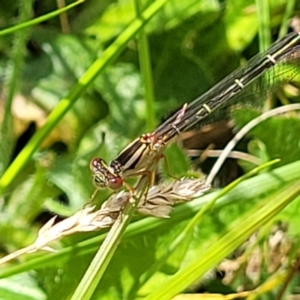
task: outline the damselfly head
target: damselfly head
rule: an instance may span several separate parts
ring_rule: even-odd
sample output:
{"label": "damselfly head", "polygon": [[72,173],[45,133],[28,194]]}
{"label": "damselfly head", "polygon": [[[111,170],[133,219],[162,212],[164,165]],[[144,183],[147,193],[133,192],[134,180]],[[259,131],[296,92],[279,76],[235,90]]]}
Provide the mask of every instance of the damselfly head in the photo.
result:
{"label": "damselfly head", "polygon": [[106,164],[104,160],[100,158],[94,158],[90,163],[90,170],[94,173],[101,170],[105,165],[106,167]]}
{"label": "damselfly head", "polygon": [[96,188],[109,188],[113,190],[117,190],[121,188],[123,185],[123,180],[119,175],[115,174],[111,168],[107,166],[107,165],[103,159],[99,158],[95,158],[91,161],[90,166],[90,168],[93,174],[93,182]]}

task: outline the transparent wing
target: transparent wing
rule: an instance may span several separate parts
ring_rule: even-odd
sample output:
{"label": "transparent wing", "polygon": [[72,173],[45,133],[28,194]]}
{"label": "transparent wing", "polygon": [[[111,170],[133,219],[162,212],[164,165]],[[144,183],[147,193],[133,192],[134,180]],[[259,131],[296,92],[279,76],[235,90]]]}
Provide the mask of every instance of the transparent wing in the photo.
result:
{"label": "transparent wing", "polygon": [[247,88],[258,79],[262,77],[266,73],[267,81],[267,85],[257,86],[263,90],[269,89],[279,78],[282,82],[281,75],[288,73],[286,68],[283,68],[283,65],[291,64],[299,61],[300,51],[300,37],[299,33],[291,33],[282,39],[276,42],[264,53],[258,55],[249,61],[247,65],[236,70],[204,94],[193,101],[184,108],[180,110],[160,125],[154,132],[157,136],[163,136],[166,143],[180,132],[187,130],[194,126],[199,122],[203,122],[215,111],[225,106],[229,106],[236,103],[237,97],[242,100],[248,97],[240,97],[243,93],[247,94]]}

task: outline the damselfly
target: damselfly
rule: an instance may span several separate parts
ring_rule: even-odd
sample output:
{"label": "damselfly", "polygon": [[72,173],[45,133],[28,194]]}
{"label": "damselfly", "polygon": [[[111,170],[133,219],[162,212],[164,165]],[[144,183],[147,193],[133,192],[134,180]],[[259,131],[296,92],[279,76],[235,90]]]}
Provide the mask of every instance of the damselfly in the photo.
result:
{"label": "damselfly", "polygon": [[243,89],[267,71],[271,69],[278,64],[291,61],[300,57],[300,33],[290,33],[280,40],[274,43],[265,53],[259,54],[249,61],[245,67],[239,68],[216,85],[207,92],[179,110],[179,111],[165,121],[152,132],[141,136],[128,145],[108,166],[103,159],[99,158],[93,159],[90,165],[91,170],[93,174],[93,181],[97,189],[107,187],[114,190],[121,188],[124,183],[124,178],[146,174],[149,170],[149,166],[155,161],[163,157],[163,151],[166,145],[170,143],[181,132],[187,130],[208,117],[211,113],[235,99],[240,94]]}

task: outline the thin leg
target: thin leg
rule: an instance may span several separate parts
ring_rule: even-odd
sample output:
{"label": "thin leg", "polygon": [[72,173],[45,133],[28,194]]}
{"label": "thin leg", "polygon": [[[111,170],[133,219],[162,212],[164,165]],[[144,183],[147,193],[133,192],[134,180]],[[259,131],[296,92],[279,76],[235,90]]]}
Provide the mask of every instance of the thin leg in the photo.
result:
{"label": "thin leg", "polygon": [[91,197],[89,202],[92,202],[96,196],[99,190],[100,189],[96,188]]}
{"label": "thin leg", "polygon": [[167,158],[164,154],[163,155],[162,153],[160,158],[164,160],[166,168],[167,175],[172,178],[178,181],[181,179],[171,174]]}
{"label": "thin leg", "polygon": [[[133,174],[130,176],[147,176],[148,182],[147,187],[145,192],[145,196],[146,198],[148,193],[150,186],[152,186],[154,183],[155,175],[153,171],[145,170]],[[133,187],[128,184],[124,182],[124,184],[128,191],[129,191],[132,198],[135,198],[135,189]]]}

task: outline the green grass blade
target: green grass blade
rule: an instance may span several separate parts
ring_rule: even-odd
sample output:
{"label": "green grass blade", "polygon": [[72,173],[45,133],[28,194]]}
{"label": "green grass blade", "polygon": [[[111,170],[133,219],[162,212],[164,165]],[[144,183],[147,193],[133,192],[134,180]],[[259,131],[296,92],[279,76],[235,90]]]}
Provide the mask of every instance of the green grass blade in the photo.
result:
{"label": "green grass blade", "polygon": [[[218,208],[228,204],[238,202],[242,199],[247,202],[279,189],[284,186],[299,179],[300,169],[300,160],[293,163],[259,175],[246,180],[241,183],[231,191],[222,197],[214,206]],[[7,268],[1,268],[0,273],[0,278],[3,278],[31,270],[50,266],[63,257],[67,257],[73,255],[74,259],[95,252],[104,239],[107,234],[100,234],[100,235],[72,246],[66,248],[54,253],[48,253],[40,257],[34,258],[18,265]],[[205,205],[210,202],[220,193],[218,191],[203,196],[189,203],[176,207],[169,220],[161,219],[145,218],[129,225],[124,234],[124,238],[130,238],[139,235],[145,235],[150,231],[154,230],[159,231],[161,226],[165,226],[166,222],[171,226],[185,219],[191,218]],[[72,253],[76,250],[76,257]]]}
{"label": "green grass blade", "polygon": [[155,2],[146,9],[141,18],[134,20],[118,37],[94,63],[90,67],[78,81],[78,82],[70,91],[65,98],[63,98],[49,116],[44,126],[39,129],[2,176],[0,180],[0,193],[11,184],[14,179],[21,170],[29,161],[33,154],[44,140],[73,105],[80,96],[85,92],[88,87],[104,68],[121,53],[128,43],[154,15],[160,11],[160,9],[170,0],[161,0]]}
{"label": "green grass blade", "polygon": [[[88,269],[77,288],[71,299],[74,300],[80,299],[87,300],[91,298],[100,281],[106,270],[108,265],[112,258],[121,240],[123,234],[133,215],[137,206],[137,202],[132,204],[130,200],[116,221],[113,225],[103,243],[96,254]],[[145,191],[146,186],[149,180],[145,177],[140,180],[137,189],[142,188],[136,192],[134,201],[139,201],[142,197]]]}
{"label": "green grass blade", "polygon": [[189,239],[192,239],[193,232],[196,225],[200,226],[199,225],[204,214],[210,210],[217,202],[220,198],[228,193],[238,185],[248,178],[252,176],[256,175],[263,170],[273,165],[280,160],[274,160],[256,168],[255,168],[246,174],[237,179],[224,188],[218,193],[217,193],[215,197],[211,199],[211,201],[203,205],[203,206],[189,222],[186,226],[182,231],[166,250],[162,257],[157,259],[157,263],[150,268],[147,273],[144,277],[149,279],[153,274],[157,270],[162,266],[170,255],[174,252],[176,248]]}
{"label": "green grass blade", "polygon": [[296,1],[294,0],[288,0],[286,4],[286,7],[281,25],[279,32],[279,36],[280,38],[287,34],[288,24],[289,24],[289,20],[293,14],[295,7]]}
{"label": "green grass blade", "polygon": [[257,18],[258,22],[259,42],[260,52],[266,51],[267,49],[271,43],[271,39],[270,30],[271,26],[270,25],[270,9],[268,0],[256,0]]}
{"label": "green grass blade", "polygon": [[[17,32],[13,41],[13,46],[11,54],[11,63],[8,64],[7,69],[7,81],[6,92],[7,96],[4,102],[4,111],[3,120],[1,125],[0,134],[2,141],[0,145],[0,174],[2,175],[9,162],[11,158],[11,153],[13,148],[12,135],[13,135],[12,128],[12,122],[13,124],[12,116],[12,112],[11,108],[14,96],[18,88],[18,83],[20,80],[20,75],[23,63],[24,57],[24,50],[27,40],[27,31]],[[20,2],[19,8],[20,12],[20,22],[29,18],[31,13],[32,7],[32,1],[26,1],[24,2]]]}
{"label": "green grass blade", "polygon": [[259,204],[259,209],[256,207],[245,216],[242,217],[232,224],[230,231],[198,257],[192,261],[184,268],[179,271],[162,286],[157,288],[157,290],[146,298],[147,300],[158,299],[170,299],[174,296],[182,291],[197,280],[240,245],[244,241],[262,226],[268,222],[285,207],[299,196],[300,192],[300,181],[296,181],[281,191],[280,193],[265,200],[264,205]]}
{"label": "green grass blade", "polygon": [[[64,7],[65,8],[58,9],[53,12],[46,14],[42,16],[26,22],[21,22],[23,23],[8,28],[6,29],[2,29],[0,32],[0,36],[2,36],[13,33],[19,30],[21,30],[25,28],[31,27],[40,23],[46,21],[59,15],[84,2],[84,0],[79,0],[77,1]],[[27,20],[30,17],[28,16]]]}
{"label": "green grass blade", "polygon": [[[139,59],[142,76],[144,84],[145,91],[146,115],[145,115],[147,131],[151,131],[154,127],[156,125],[154,107],[154,96],[153,77],[151,64],[151,60],[148,41],[147,35],[146,31],[142,29],[139,34],[137,39],[139,54]],[[137,17],[141,17],[142,13],[142,4],[140,0],[135,0],[135,4]]]}

